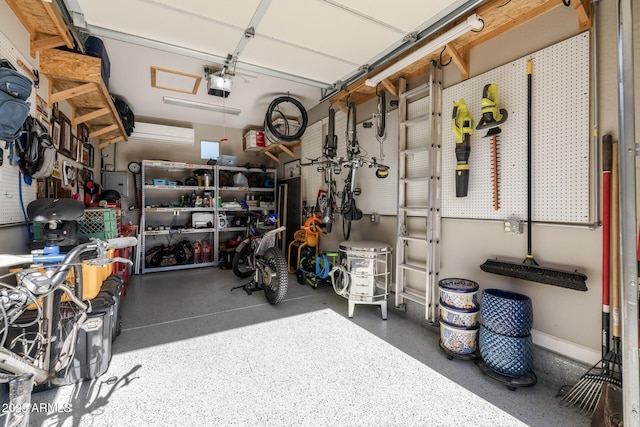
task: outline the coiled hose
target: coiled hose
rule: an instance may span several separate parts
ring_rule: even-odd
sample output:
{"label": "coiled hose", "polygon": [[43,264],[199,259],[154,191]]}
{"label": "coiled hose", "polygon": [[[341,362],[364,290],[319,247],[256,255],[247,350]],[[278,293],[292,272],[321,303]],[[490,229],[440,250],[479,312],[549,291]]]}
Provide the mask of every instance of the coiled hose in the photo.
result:
{"label": "coiled hose", "polygon": [[[275,143],[280,142],[290,142],[299,140],[306,130],[308,122],[308,117],[307,112],[303,105],[297,100],[289,96],[283,96],[275,99],[270,103],[265,116],[265,134],[270,141]],[[295,133],[291,134],[294,124],[288,123],[291,119],[286,116],[279,106],[284,103],[288,103],[292,104],[299,110],[301,121],[298,129]],[[280,118],[280,122],[276,123]]]}

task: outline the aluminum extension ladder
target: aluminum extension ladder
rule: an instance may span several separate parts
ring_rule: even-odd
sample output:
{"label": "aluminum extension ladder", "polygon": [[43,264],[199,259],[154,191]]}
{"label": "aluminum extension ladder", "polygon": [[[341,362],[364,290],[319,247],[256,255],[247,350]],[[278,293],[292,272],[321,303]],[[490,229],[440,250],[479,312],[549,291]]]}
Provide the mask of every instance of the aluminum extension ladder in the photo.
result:
{"label": "aluminum extension ladder", "polygon": [[[408,91],[405,78],[401,78],[399,84],[399,158],[398,171],[399,175],[398,208],[398,238],[396,246],[396,268],[395,301],[396,307],[406,307],[406,300],[425,305],[425,319],[430,322],[436,322],[438,318],[438,288],[440,261],[441,203],[441,159],[442,69],[432,64],[427,82]],[[427,112],[423,113],[426,106]]]}

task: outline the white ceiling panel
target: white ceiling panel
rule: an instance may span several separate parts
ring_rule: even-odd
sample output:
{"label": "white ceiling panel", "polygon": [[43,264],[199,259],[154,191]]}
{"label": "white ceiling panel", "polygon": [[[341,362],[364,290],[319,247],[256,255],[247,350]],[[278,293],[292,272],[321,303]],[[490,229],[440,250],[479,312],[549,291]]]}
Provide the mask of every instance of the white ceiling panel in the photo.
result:
{"label": "white ceiling panel", "polygon": [[289,46],[284,47],[281,43],[264,37],[256,36],[246,48],[241,58],[244,61],[296,75],[302,75],[308,78],[320,81],[333,82],[340,78],[357,67],[356,63],[339,60],[305,49]]}
{"label": "white ceiling panel", "polygon": [[464,4],[465,0],[403,0],[400,8],[397,2],[386,0],[316,0],[322,2],[339,4],[349,9],[357,11],[374,19],[386,23],[391,26],[402,30],[405,34],[413,31],[436,16],[442,11]]}
{"label": "white ceiling panel", "polygon": [[[353,74],[359,67],[381,57],[400,44],[405,35],[469,2],[464,0],[222,0],[76,0],[87,24],[81,31],[93,32],[104,40],[111,60],[110,90],[127,98],[136,116],[158,119],[210,124],[241,128],[261,123],[269,102],[280,95],[289,93],[297,98],[308,108],[315,106],[322,95],[317,86],[329,87],[335,82]],[[230,96],[226,99],[207,95],[204,66],[220,67],[226,57],[234,52],[240,41],[247,42],[237,59],[239,63]],[[203,77],[196,95],[150,87],[150,65]],[[172,96],[207,103],[240,108],[242,114],[235,116],[163,104],[162,96]],[[255,24],[255,38],[245,39],[245,29]],[[266,9],[261,20],[251,21],[265,5]],[[257,75],[247,78],[239,73],[244,70]],[[163,86],[176,86],[175,82],[159,82]],[[282,79],[272,77],[275,71]]]}
{"label": "white ceiling panel", "polygon": [[297,46],[304,46],[315,51],[360,65],[364,64],[379,51],[402,38],[400,34],[377,23],[355,15],[320,1],[274,0],[256,31],[259,34],[288,42]]}
{"label": "white ceiling panel", "polygon": [[220,1],[202,0],[137,0],[144,3],[163,6],[169,8],[178,13],[189,15],[197,16],[229,25],[234,26],[240,29],[244,30],[252,17],[261,0]]}
{"label": "white ceiling panel", "polygon": [[[108,39],[104,39],[111,61],[111,77],[109,87],[110,92],[123,96],[130,104],[137,117],[145,117],[171,121],[179,121],[191,123],[201,123],[234,128],[244,128],[249,125],[261,125],[269,103],[278,96],[289,93],[301,102],[309,109],[317,104],[320,94],[319,89],[300,84],[265,76],[244,77],[240,74],[234,78],[231,94],[225,99],[207,94],[206,81],[204,77],[196,95],[184,94],[169,90],[151,87],[150,64],[164,68],[190,74],[204,76],[204,63],[199,60],[145,47]],[[243,112],[236,116],[172,105],[163,104],[162,96],[168,96],[226,106],[240,108]]]}
{"label": "white ceiling panel", "polygon": [[240,29],[189,14],[177,13],[170,8],[137,0],[111,0],[107,2],[84,0],[79,0],[86,22],[91,25],[166,43],[205,52],[224,57],[234,49],[238,41],[243,35],[244,29]]}

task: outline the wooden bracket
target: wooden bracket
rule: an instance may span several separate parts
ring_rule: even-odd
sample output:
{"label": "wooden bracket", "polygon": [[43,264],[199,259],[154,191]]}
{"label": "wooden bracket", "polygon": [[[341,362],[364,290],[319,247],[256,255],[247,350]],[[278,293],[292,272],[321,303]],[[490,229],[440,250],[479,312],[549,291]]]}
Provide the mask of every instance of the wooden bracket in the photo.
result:
{"label": "wooden bracket", "polygon": [[98,85],[94,83],[90,82],[69,89],[57,92],[51,94],[49,102],[52,103],[58,102],[91,92],[98,90]]}
{"label": "wooden bracket", "polygon": [[124,140],[124,136],[117,136],[110,139],[105,140],[99,143],[98,146],[99,149],[102,149],[108,146]]}
{"label": "wooden bracket", "polygon": [[344,102],[339,101],[334,104],[340,109],[340,110],[346,114],[348,113],[348,107],[345,102]]}
{"label": "wooden bracket", "polygon": [[395,97],[399,96],[398,95],[398,92],[396,88],[388,79],[385,79],[381,81],[381,83],[388,92]]}
{"label": "wooden bracket", "polygon": [[113,125],[105,126],[92,132],[90,132],[89,137],[90,139],[115,131],[117,131],[119,128],[117,124],[111,124]]}
{"label": "wooden bracket", "polygon": [[465,80],[469,78],[469,53],[468,49],[464,49],[461,54],[451,42],[445,45],[447,51],[458,68],[461,74],[462,80]]}
{"label": "wooden bracket", "polygon": [[590,0],[577,0],[573,2],[575,10],[578,16],[579,27],[580,31],[584,31],[590,29],[592,25],[592,8]]}
{"label": "wooden bracket", "polygon": [[104,107],[93,111],[89,113],[74,118],[74,122],[77,124],[83,123],[97,118],[111,113],[111,111],[108,107]]}

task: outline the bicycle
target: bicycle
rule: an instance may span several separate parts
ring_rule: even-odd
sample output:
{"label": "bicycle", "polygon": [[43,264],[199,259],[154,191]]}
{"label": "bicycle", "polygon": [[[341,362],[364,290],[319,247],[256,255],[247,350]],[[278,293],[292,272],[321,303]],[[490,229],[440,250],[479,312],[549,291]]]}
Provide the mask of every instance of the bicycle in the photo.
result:
{"label": "bicycle", "polygon": [[[83,263],[95,266],[104,266],[118,261],[132,264],[130,260],[117,257],[109,258],[108,250],[126,248],[137,244],[136,237],[121,237],[107,240],[94,240],[76,246],[66,254],[60,254],[58,246],[49,246],[25,255],[0,254],[0,269],[28,264],[28,268],[0,276],[0,280],[13,276],[17,278],[15,286],[0,281],[0,382],[9,384],[11,390],[9,408],[15,408],[7,414],[6,425],[27,425],[31,396],[35,386],[62,384],[74,359],[76,343],[79,331],[92,311],[91,302],[82,300],[82,278],[81,267]],[[24,330],[11,340],[7,341],[10,330]]]}
{"label": "bicycle", "polygon": [[[286,258],[280,249],[274,246],[277,234],[286,230],[285,225],[269,230],[258,229],[258,219],[266,217],[267,225],[275,226],[277,222],[276,214],[268,215],[249,212],[246,236],[236,248],[232,263],[232,270],[237,277],[247,278],[253,275],[251,282],[245,284],[232,287],[231,292],[235,289],[242,289],[249,295],[256,291],[263,290],[266,298],[269,303],[274,305],[280,302],[285,298],[288,287],[288,271]],[[248,207],[243,200],[242,207],[248,211]]]}
{"label": "bicycle", "polygon": [[343,163],[343,167],[350,169],[344,181],[344,187],[341,196],[340,212],[342,216],[343,235],[346,241],[349,239],[351,230],[351,222],[356,221],[361,219],[363,215],[362,211],[358,208],[354,197],[361,195],[361,189],[355,186],[356,173],[357,169],[366,165],[370,168],[376,168],[376,176],[380,179],[382,174],[388,175],[388,166],[378,163],[376,158],[368,159],[362,156],[359,156],[349,161]]}
{"label": "bicycle", "polygon": [[334,214],[339,210],[336,202],[337,194],[336,188],[337,184],[334,175],[341,173],[343,161],[343,157],[337,160],[326,158],[322,160],[319,158],[314,159],[306,159],[310,161],[299,165],[306,166],[317,165],[317,172],[324,172],[324,181],[327,186],[325,201],[318,200],[316,209],[320,209],[320,220],[324,226],[326,233],[331,233],[334,219]]}

